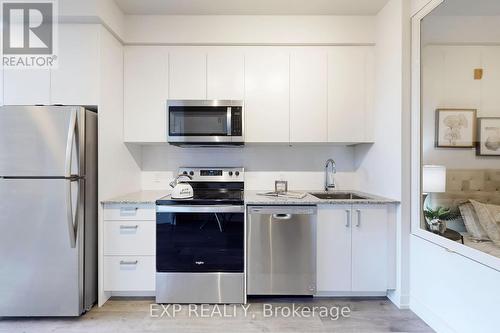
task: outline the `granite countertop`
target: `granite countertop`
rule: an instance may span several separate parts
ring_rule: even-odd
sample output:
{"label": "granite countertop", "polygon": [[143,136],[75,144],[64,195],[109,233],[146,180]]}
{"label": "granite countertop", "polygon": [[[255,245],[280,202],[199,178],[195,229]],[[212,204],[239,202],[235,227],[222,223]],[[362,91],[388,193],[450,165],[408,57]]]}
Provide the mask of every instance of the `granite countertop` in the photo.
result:
{"label": "granite countertop", "polygon": [[[264,190],[260,191],[250,190],[245,190],[245,204],[250,205],[306,205],[329,204],[375,204],[398,203],[399,201],[394,200],[358,191],[337,190],[330,193],[340,192],[338,193],[349,192],[367,197],[367,199],[320,199],[313,196],[308,192],[319,193],[322,191],[308,190],[300,191],[308,194],[302,199],[295,198],[277,197],[258,195],[258,193],[270,192]],[[171,193],[169,190],[145,190],[127,194],[117,197],[102,201],[103,204],[154,204],[159,199]]]}
{"label": "granite countertop", "polygon": [[157,200],[171,193],[171,191],[167,190],[144,190],[142,191],[134,192],[117,197],[102,201],[101,203],[106,204],[155,204]]}
{"label": "granite countertop", "polygon": [[348,192],[367,197],[367,199],[319,199],[309,193],[319,193],[322,191],[312,190],[296,191],[307,193],[305,197],[301,199],[296,198],[276,197],[258,195],[258,193],[269,192],[264,190],[262,191],[245,191],[245,204],[250,205],[306,205],[329,204],[377,204],[398,203],[399,201],[374,195],[358,191],[344,190],[333,191],[329,193],[341,193]]}

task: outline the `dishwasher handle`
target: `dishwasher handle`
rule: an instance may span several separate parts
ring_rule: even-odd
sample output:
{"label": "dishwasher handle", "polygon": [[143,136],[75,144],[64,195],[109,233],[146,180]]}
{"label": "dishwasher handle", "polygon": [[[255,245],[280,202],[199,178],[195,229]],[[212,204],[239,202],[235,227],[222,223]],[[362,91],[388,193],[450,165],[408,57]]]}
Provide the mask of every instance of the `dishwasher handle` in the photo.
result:
{"label": "dishwasher handle", "polygon": [[279,213],[277,214],[273,214],[272,217],[273,219],[282,220],[290,220],[292,218],[292,214],[287,214]]}
{"label": "dishwasher handle", "polygon": [[293,215],[313,215],[317,214],[317,206],[248,206],[248,214],[256,214],[271,215],[275,218],[280,219],[289,219]]}

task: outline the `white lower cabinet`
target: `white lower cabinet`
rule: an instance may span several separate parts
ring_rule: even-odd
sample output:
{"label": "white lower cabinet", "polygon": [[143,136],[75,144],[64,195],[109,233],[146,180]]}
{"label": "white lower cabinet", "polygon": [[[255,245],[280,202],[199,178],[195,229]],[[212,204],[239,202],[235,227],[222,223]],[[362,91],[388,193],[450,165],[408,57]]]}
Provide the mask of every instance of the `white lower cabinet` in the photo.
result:
{"label": "white lower cabinet", "polygon": [[104,255],[120,255],[126,253],[132,253],[136,255],[144,255],[155,256],[155,221],[107,221],[104,226],[104,236],[106,240],[104,244]]}
{"label": "white lower cabinet", "polygon": [[334,205],[318,208],[317,232],[317,291],[351,291],[351,227],[350,223],[351,217],[351,205]]}
{"label": "white lower cabinet", "polygon": [[318,294],[360,295],[365,294],[386,292],[388,288],[389,260],[388,245],[390,241],[390,235],[388,206],[383,204],[373,204],[369,205],[331,205],[319,206],[317,226],[317,286]]}
{"label": "white lower cabinet", "polygon": [[352,275],[352,291],[367,292],[386,291],[388,288],[388,269],[387,265],[388,261],[388,217],[386,205],[354,205],[352,212],[352,253],[351,257],[352,261],[351,269]]}
{"label": "white lower cabinet", "polygon": [[113,292],[134,292],[136,296],[141,296],[141,293],[155,291],[155,271],[156,235],[155,206],[146,204],[110,204],[104,206],[103,247],[104,261],[103,259],[104,291]]}
{"label": "white lower cabinet", "polygon": [[104,291],[151,291],[155,290],[155,256],[104,256]]}

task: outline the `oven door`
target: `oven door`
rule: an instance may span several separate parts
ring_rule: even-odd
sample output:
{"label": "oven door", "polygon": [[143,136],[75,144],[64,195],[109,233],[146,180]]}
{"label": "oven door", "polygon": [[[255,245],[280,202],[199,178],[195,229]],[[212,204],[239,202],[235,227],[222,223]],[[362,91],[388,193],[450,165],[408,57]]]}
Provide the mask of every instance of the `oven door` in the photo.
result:
{"label": "oven door", "polygon": [[157,272],[244,272],[244,206],[185,206],[173,205],[171,206],[157,206],[156,255],[156,264]]}

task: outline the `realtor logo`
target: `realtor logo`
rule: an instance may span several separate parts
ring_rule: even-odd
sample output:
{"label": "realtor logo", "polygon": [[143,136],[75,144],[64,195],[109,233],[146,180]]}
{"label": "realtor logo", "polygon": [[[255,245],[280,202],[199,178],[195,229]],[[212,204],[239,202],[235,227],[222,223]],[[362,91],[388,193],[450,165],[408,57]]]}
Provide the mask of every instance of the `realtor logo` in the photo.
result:
{"label": "realtor logo", "polygon": [[9,67],[54,67],[54,60],[57,58],[54,53],[55,31],[55,0],[29,0],[25,1],[15,0],[2,0],[2,26],[3,30],[2,34],[3,46],[3,65]]}

